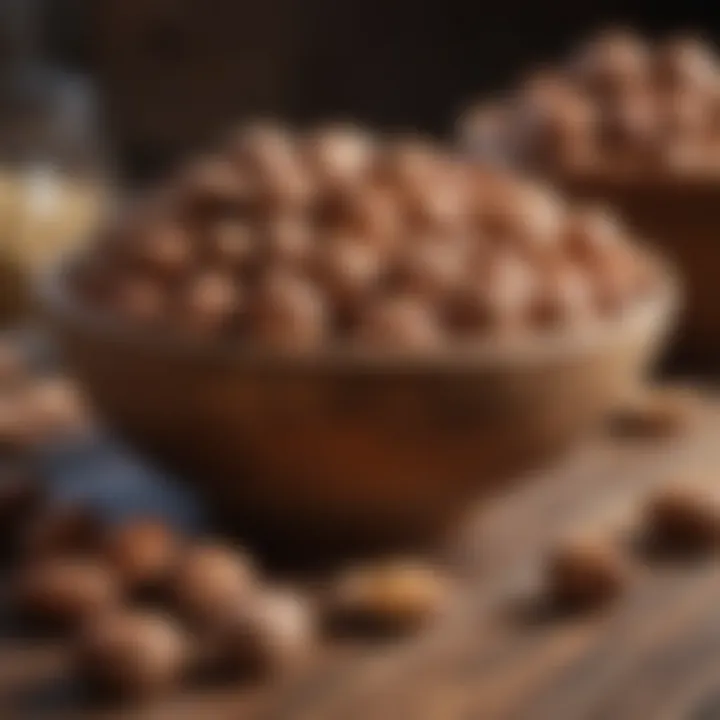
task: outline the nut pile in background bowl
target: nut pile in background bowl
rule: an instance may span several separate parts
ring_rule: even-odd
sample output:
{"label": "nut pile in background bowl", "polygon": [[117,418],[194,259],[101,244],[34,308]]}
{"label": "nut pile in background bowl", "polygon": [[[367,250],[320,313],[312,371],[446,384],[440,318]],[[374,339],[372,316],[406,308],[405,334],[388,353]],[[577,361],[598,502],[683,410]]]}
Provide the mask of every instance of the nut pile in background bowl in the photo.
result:
{"label": "nut pile in background bowl", "polygon": [[70,362],[107,424],[136,446],[195,483],[231,524],[265,543],[324,551],[346,545],[427,539],[446,532],[475,499],[571,445],[611,410],[648,368],[669,325],[675,301],[674,285],[663,267],[603,209],[568,207],[557,194],[506,173],[478,168],[422,138],[379,138],[357,127],[337,126],[302,132],[260,124],[238,130],[213,153],[191,163],[108,225],[93,245],[52,277],[44,289],[46,304]]}
{"label": "nut pile in background bowl", "polygon": [[605,31],[577,49],[565,62],[533,72],[519,87],[500,100],[481,103],[470,109],[458,122],[458,137],[461,147],[472,156],[533,171],[574,199],[608,203],[634,231],[653,240],[664,253],[676,261],[687,280],[687,306],[678,345],[685,354],[701,359],[717,356],[720,309],[713,269],[719,261],[716,239],[720,231],[716,210],[720,196],[720,61],[713,47],[692,36],[677,36],[653,44],[626,30]]}

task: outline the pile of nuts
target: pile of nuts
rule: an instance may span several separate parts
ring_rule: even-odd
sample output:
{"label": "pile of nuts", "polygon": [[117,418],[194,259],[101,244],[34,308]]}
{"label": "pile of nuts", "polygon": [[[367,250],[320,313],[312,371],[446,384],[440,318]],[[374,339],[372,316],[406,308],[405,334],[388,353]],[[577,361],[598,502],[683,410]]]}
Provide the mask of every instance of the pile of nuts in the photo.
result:
{"label": "pile of nuts", "polygon": [[[32,456],[43,443],[70,437],[88,427],[88,416],[77,392],[69,381],[38,379],[15,344],[0,343],[0,404],[4,411],[0,432],[0,542],[11,567],[9,595],[16,613],[37,633],[40,629],[66,638],[72,648],[72,662],[79,677],[104,696],[138,700],[164,694],[186,682],[276,677],[301,666],[313,654],[323,628],[364,633],[369,627],[391,635],[415,633],[438,616],[447,601],[449,586],[440,571],[405,558],[342,572],[317,594],[279,586],[262,576],[253,558],[233,544],[211,538],[186,537],[161,518],[137,516],[109,526],[92,508],[81,503],[64,504],[54,501],[33,469]],[[354,624],[361,616],[365,625]]]}
{"label": "pile of nuts", "polygon": [[694,36],[676,36],[653,45],[630,31],[609,29],[584,44],[564,64],[534,72],[504,101],[474,106],[461,118],[459,130],[464,147],[481,155],[501,158],[546,171],[595,171],[609,169],[616,173],[670,172],[675,173],[713,171],[720,161],[720,61],[710,46]]}
{"label": "pile of nuts", "polygon": [[85,304],[135,328],[199,339],[215,338],[286,350],[308,350],[335,345],[429,350],[484,337],[579,326],[620,312],[654,291],[660,272],[613,216],[601,207],[570,208],[552,191],[504,173],[480,169],[431,142],[416,138],[382,139],[354,126],[331,126],[301,133],[266,123],[241,128],[214,154],[195,160],[109,225],[74,268],[74,289]]}

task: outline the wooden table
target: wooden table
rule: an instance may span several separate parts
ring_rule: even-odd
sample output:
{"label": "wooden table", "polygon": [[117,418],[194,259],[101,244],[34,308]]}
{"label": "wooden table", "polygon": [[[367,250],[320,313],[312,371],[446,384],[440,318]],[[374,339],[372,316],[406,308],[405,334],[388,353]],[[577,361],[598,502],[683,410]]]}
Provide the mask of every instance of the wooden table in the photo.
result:
{"label": "wooden table", "polygon": [[711,484],[720,469],[720,403],[710,400],[694,428],[681,437],[659,441],[600,438],[506,497],[499,498],[465,529],[459,554],[463,577],[452,612],[422,636],[397,644],[343,644],[325,648],[302,674],[274,686],[195,689],[151,707],[118,709],[89,708],[64,666],[65,648],[7,638],[0,649],[0,718],[168,718],[172,720],[262,718],[279,720],[658,720],[685,718],[708,720],[720,717],[720,557],[678,562],[651,560],[635,552],[638,571],[626,594],[609,609],[591,616],[544,616],[536,602],[539,562],[547,545],[560,536],[580,530],[612,535],[632,549],[632,528],[644,493],[673,476],[696,476]]}

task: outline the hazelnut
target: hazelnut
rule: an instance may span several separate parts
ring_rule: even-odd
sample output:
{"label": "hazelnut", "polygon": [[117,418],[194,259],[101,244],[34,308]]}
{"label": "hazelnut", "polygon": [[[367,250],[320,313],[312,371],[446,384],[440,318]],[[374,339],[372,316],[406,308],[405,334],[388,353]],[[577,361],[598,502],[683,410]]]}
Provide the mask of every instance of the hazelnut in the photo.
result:
{"label": "hazelnut", "polygon": [[175,602],[182,614],[195,624],[202,626],[214,626],[221,622],[254,593],[256,583],[255,570],[247,556],[229,547],[207,543],[190,547],[184,551],[171,580],[171,589]]}
{"label": "hazelnut", "polygon": [[651,153],[659,132],[658,112],[659,108],[657,97],[646,91],[632,91],[615,99],[604,107],[600,122],[599,134],[603,152],[614,153],[612,160],[621,163],[629,158],[635,161],[645,161]]}
{"label": "hazelnut", "polygon": [[191,217],[197,213],[202,215],[226,212],[244,208],[252,201],[256,190],[246,175],[228,160],[222,157],[208,156],[194,161],[181,172],[177,182],[177,195],[181,210],[189,211]]}
{"label": "hazelnut", "polygon": [[507,128],[507,152],[511,155],[518,154],[532,164],[541,166],[581,164],[589,159],[592,154],[596,131],[597,115],[596,109],[589,99],[569,86],[566,82],[555,77],[539,75],[524,86],[514,101],[512,121]]}
{"label": "hazelnut", "polygon": [[290,671],[307,658],[315,643],[315,619],[307,602],[296,593],[274,589],[265,591],[248,602],[238,605],[208,644],[208,651],[204,660],[210,671],[225,675],[248,676],[272,676]]}
{"label": "hazelnut", "polygon": [[320,283],[331,297],[341,306],[357,309],[361,301],[377,283],[383,270],[383,263],[378,249],[351,236],[345,235],[326,239],[317,256],[317,272]]}
{"label": "hazelnut", "polygon": [[612,427],[616,434],[654,438],[672,437],[684,433],[698,417],[702,403],[697,393],[689,388],[671,386],[663,388],[648,388],[640,390],[627,400],[624,406],[619,408],[612,420]]}
{"label": "hazelnut", "polygon": [[549,594],[559,605],[576,609],[585,609],[601,605],[617,597],[627,583],[629,576],[627,561],[614,545],[584,538],[565,542],[557,546],[550,552],[546,565],[546,580]]}
{"label": "hazelnut", "polygon": [[457,123],[457,130],[462,146],[473,155],[483,159],[502,161],[504,153],[508,152],[508,124],[510,120],[508,109],[498,103],[489,104],[485,103],[470,108],[462,114]]}
{"label": "hazelnut", "polygon": [[133,590],[155,589],[168,580],[180,556],[181,548],[181,540],[173,530],[164,522],[153,519],[140,518],[128,521],[115,529],[110,533],[105,547],[108,560],[116,570],[123,584]]}
{"label": "hazelnut", "polygon": [[491,237],[499,239],[513,245],[533,256],[542,256],[556,252],[559,248],[565,213],[562,204],[555,194],[543,188],[523,183],[508,183],[491,189],[486,199],[486,203],[481,211],[481,228]]}
{"label": "hazelnut", "polygon": [[627,30],[619,29],[611,29],[602,33],[581,48],[571,61],[571,73],[582,85],[601,97],[608,98],[644,85],[650,77],[651,69],[651,59],[649,47],[642,39]]}
{"label": "hazelnut", "polygon": [[392,252],[398,245],[405,221],[398,195],[391,187],[378,183],[365,185],[346,195],[343,199],[342,211],[345,223],[351,232],[365,238],[367,243],[374,245],[383,251]]}
{"label": "hazelnut", "polygon": [[231,156],[238,167],[255,178],[257,202],[270,208],[298,208],[306,206],[314,197],[315,191],[310,174],[304,169],[299,148],[291,134],[279,126],[267,123],[249,126],[239,131],[231,141]]}
{"label": "hazelnut", "polygon": [[391,560],[378,565],[352,569],[337,578],[328,595],[327,610],[329,623],[339,630],[352,630],[388,633],[409,633],[416,632],[438,616],[448,601],[449,595],[448,581],[436,569],[408,560]]}
{"label": "hazelnut", "polygon": [[168,691],[178,684],[186,667],[188,652],[188,641],[184,634],[170,618],[160,614],[134,610],[120,610],[95,619],[82,630],[75,649],[74,660],[77,671],[96,689],[113,696],[135,699],[143,699],[156,696]]}
{"label": "hazelnut", "polygon": [[546,269],[540,276],[533,311],[533,319],[541,326],[577,326],[592,318],[596,300],[589,275],[579,264],[566,261],[562,261]]}
{"label": "hazelnut", "polygon": [[645,526],[650,537],[672,546],[694,549],[703,549],[717,546],[720,541],[720,504],[711,493],[701,488],[678,484],[663,488],[648,499],[645,511]]}
{"label": "hazelnut", "polygon": [[676,92],[667,94],[658,101],[657,119],[659,152],[663,151],[663,144],[700,138],[708,134],[710,122],[708,101],[706,97],[690,92]]}
{"label": "hazelnut", "polygon": [[154,279],[150,277],[131,277],[124,278],[116,283],[108,299],[113,309],[121,318],[140,325],[153,326],[164,318],[166,307],[166,299],[163,287]]}
{"label": "hazelnut", "polygon": [[257,246],[252,229],[246,224],[236,220],[223,219],[217,222],[209,229],[205,244],[205,250],[209,260],[231,271],[242,270],[246,269],[255,258]]}
{"label": "hazelnut", "polygon": [[97,552],[104,533],[101,521],[91,509],[82,505],[67,505],[69,506],[50,507],[33,519],[24,533],[22,546],[26,555],[32,558],[49,558],[67,555],[91,555]]}
{"label": "hazelnut", "polygon": [[176,323],[182,331],[191,335],[214,335],[228,329],[241,313],[242,307],[242,298],[232,278],[220,272],[207,271],[191,279],[181,291],[176,309],[177,314]]}
{"label": "hazelnut", "polygon": [[294,275],[275,270],[263,279],[252,301],[251,316],[251,327],[254,339],[263,344],[274,347],[298,350],[307,349],[319,345],[324,338],[328,329],[328,319],[324,298],[316,287],[308,281]]}
{"label": "hazelnut", "polygon": [[321,129],[310,136],[306,145],[306,155],[311,169],[322,186],[333,192],[359,185],[365,178],[369,172],[374,159],[375,145],[373,138],[360,128],[352,126],[335,125]]}
{"label": "hazelnut", "polygon": [[664,43],[658,50],[656,56],[656,72],[658,80],[663,86],[676,89],[684,89],[704,91],[714,88],[718,72],[718,62],[711,48],[699,38],[690,36],[677,36]]}
{"label": "hazelnut", "polygon": [[17,608],[25,616],[49,625],[64,627],[74,627],[118,604],[121,595],[117,579],[108,566],[95,560],[83,558],[53,557],[29,563],[20,569],[14,583],[14,597]]}
{"label": "hazelnut", "polygon": [[614,251],[624,238],[621,232],[618,220],[610,211],[603,207],[590,206],[575,210],[566,216],[563,233],[563,242],[571,254],[581,259],[590,261]]}
{"label": "hazelnut", "polygon": [[524,258],[515,252],[496,252],[492,255],[480,277],[473,277],[458,288],[451,303],[451,317],[453,324],[463,331],[474,333],[481,329],[505,333],[520,329],[527,324],[538,290],[538,280],[536,271]]}
{"label": "hazelnut", "polygon": [[146,227],[141,226],[130,235],[123,252],[128,261],[139,266],[149,273],[153,274],[160,278],[173,279],[184,274],[190,267],[192,260],[192,248],[191,241],[186,232],[176,221],[160,221],[151,223]]}
{"label": "hazelnut", "polygon": [[371,347],[404,350],[408,349],[421,350],[436,348],[441,344],[442,334],[439,320],[433,310],[426,302],[412,295],[401,295],[393,297],[378,299],[366,308],[359,322],[357,337],[362,343]]}
{"label": "hazelnut", "polygon": [[410,293],[430,299],[445,297],[460,281],[467,273],[467,254],[463,243],[431,236],[417,240],[398,260],[397,274],[402,287]]}
{"label": "hazelnut", "polygon": [[269,220],[264,228],[264,244],[260,247],[267,260],[273,267],[286,266],[290,268],[303,266],[307,264],[314,249],[314,241],[311,230],[302,217],[280,213]]}

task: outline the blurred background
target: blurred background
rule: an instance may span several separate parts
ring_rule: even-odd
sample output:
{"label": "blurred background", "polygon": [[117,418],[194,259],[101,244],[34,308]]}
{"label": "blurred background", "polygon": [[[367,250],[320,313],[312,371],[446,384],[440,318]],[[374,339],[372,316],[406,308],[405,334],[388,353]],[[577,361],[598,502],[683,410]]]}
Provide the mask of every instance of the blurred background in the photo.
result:
{"label": "blurred background", "polygon": [[112,142],[125,177],[142,178],[155,174],[186,149],[202,144],[233,117],[273,113],[299,120],[346,116],[389,128],[421,128],[438,134],[446,131],[454,111],[480,93],[506,88],[533,61],[553,59],[584,35],[605,24],[628,23],[652,35],[680,29],[699,30],[712,40],[720,39],[720,12],[712,0],[692,0],[680,3],[598,1],[541,3],[473,3],[460,0],[421,3],[405,0],[267,0],[252,3],[223,0],[22,0],[22,4],[42,4],[43,43],[52,57],[70,69],[91,75],[103,100]]}

